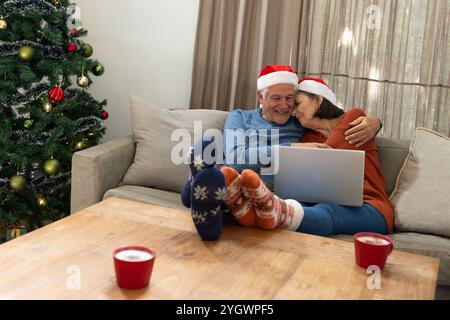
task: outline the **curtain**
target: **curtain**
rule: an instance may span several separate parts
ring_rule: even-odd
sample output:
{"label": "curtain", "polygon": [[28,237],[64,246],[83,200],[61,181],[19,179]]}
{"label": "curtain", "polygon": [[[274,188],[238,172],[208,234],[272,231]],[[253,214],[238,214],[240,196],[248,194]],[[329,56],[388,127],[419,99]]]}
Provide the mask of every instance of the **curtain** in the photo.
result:
{"label": "curtain", "polygon": [[[253,108],[257,105],[256,90],[256,79],[261,68],[267,64],[290,64],[301,76],[311,76],[323,78],[335,91],[340,105],[347,109],[357,106],[363,108],[368,115],[379,117],[383,123],[383,136],[410,139],[416,127],[423,126],[450,136],[450,0],[230,0],[201,0],[194,66],[191,108],[212,108],[229,111],[235,108]],[[206,19],[214,14],[218,16],[214,19]]]}

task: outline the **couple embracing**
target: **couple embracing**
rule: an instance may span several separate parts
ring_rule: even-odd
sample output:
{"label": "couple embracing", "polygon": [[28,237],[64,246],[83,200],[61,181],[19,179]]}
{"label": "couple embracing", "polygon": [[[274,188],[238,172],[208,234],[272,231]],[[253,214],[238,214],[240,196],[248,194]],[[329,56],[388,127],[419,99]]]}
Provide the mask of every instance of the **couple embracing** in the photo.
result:
{"label": "couple embracing", "polygon": [[[259,108],[252,110],[236,110],[229,113],[224,130],[239,130],[246,133],[251,128],[255,133],[268,131],[278,136],[274,140],[285,146],[358,150],[365,150],[365,161],[363,195],[363,205],[359,207],[344,206],[331,203],[305,204],[292,199],[283,199],[272,193],[273,176],[259,176],[263,163],[250,163],[249,159],[258,159],[259,153],[270,154],[274,146],[270,144],[259,146],[251,145],[248,138],[227,141],[224,134],[225,164],[219,169],[210,164],[206,164],[202,167],[191,165],[191,176],[182,191],[182,200],[185,205],[191,207],[193,218],[200,236],[205,240],[216,240],[221,234],[221,210],[227,208],[241,225],[248,227],[256,227],[267,230],[278,228],[324,236],[336,234],[353,234],[359,232],[375,232],[385,234],[393,231],[393,209],[386,192],[385,182],[381,171],[375,137],[381,126],[380,120],[367,117],[361,109],[356,108],[345,111],[337,106],[335,93],[323,80],[315,78],[305,78],[300,80],[290,66],[268,65],[261,72],[257,82]],[[245,164],[236,164],[239,157],[245,159]],[[199,147],[203,149],[208,142],[202,141]]]}

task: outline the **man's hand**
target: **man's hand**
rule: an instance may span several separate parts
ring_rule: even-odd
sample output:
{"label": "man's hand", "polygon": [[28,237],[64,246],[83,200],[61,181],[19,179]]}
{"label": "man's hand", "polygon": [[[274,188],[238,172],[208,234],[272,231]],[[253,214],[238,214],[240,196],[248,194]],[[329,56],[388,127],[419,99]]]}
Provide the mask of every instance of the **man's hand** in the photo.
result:
{"label": "man's hand", "polygon": [[291,146],[295,147],[312,148],[326,148],[331,149],[331,147],[329,145],[321,143],[291,143]]}
{"label": "man's hand", "polygon": [[356,147],[359,147],[363,145],[371,139],[375,137],[380,127],[380,122],[379,118],[365,117],[359,117],[359,118],[348,124],[353,127],[345,132],[345,136],[346,136],[345,140],[350,144],[356,144]]}

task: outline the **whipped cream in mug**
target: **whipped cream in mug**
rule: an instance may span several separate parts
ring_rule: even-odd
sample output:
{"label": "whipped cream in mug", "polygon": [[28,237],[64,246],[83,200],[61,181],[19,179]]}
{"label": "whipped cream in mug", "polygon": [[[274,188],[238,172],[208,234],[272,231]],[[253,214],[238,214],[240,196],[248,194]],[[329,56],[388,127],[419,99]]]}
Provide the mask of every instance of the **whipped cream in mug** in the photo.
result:
{"label": "whipped cream in mug", "polygon": [[380,238],[369,236],[360,236],[362,237],[357,237],[357,240],[368,244],[379,245],[389,245],[389,243],[387,240]]}
{"label": "whipped cream in mug", "polygon": [[153,255],[146,251],[137,250],[133,249],[129,249],[118,252],[115,256],[116,258],[123,261],[135,262],[139,262],[151,260],[153,257]]}

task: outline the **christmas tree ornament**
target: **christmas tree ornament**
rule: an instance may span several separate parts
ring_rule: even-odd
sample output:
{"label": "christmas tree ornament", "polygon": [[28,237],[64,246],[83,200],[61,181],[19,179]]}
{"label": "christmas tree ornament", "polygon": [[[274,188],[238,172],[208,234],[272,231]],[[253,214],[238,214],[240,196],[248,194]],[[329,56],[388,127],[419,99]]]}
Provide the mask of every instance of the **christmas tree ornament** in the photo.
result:
{"label": "christmas tree ornament", "polygon": [[75,144],[75,150],[77,150],[77,151],[85,149],[87,146],[87,139],[83,138],[83,139]]}
{"label": "christmas tree ornament", "polygon": [[100,76],[104,73],[105,69],[105,68],[102,64],[98,63],[97,64],[96,63],[92,69],[92,73],[96,76]]}
{"label": "christmas tree ornament", "polygon": [[88,134],[88,138],[89,137],[91,138],[95,136],[95,133],[93,132],[89,132]]}
{"label": "christmas tree ornament", "polygon": [[85,75],[81,75],[81,76],[77,78],[77,85],[83,88],[87,87],[89,84],[89,80]]}
{"label": "christmas tree ornament", "polygon": [[109,113],[107,111],[103,110],[101,114],[101,118],[104,120],[108,119],[109,115]]}
{"label": "christmas tree ornament", "polygon": [[11,177],[9,182],[10,188],[14,191],[19,192],[24,190],[27,185],[27,181],[25,177],[22,175],[15,175]]}
{"label": "christmas tree ornament", "polygon": [[70,42],[67,50],[69,52],[76,52],[78,49],[77,45],[73,42]]}
{"label": "christmas tree ornament", "polygon": [[8,26],[7,22],[6,21],[1,15],[0,18],[0,31],[6,30]]}
{"label": "christmas tree ornament", "polygon": [[43,207],[47,206],[47,199],[41,195],[38,195],[37,198],[37,202],[39,206]]}
{"label": "christmas tree ornament", "polygon": [[48,2],[52,3],[54,6],[59,7],[61,4],[60,0],[48,0]]}
{"label": "christmas tree ornament", "polygon": [[30,119],[26,119],[24,122],[24,128],[26,129],[30,129],[33,125],[34,124],[34,120]]}
{"label": "christmas tree ornament", "polygon": [[23,45],[19,50],[18,54],[20,59],[27,62],[33,60],[33,59],[35,55],[35,49],[31,46],[27,45]]}
{"label": "christmas tree ornament", "polygon": [[72,28],[70,31],[70,35],[74,37],[78,37],[78,31],[80,31],[76,28]]}
{"label": "christmas tree ornament", "polygon": [[87,58],[91,56],[92,56],[93,52],[93,47],[89,44],[85,43],[81,45],[81,52],[82,56]]}
{"label": "christmas tree ornament", "polygon": [[41,20],[40,23],[40,28],[43,29],[47,28],[48,26],[48,22],[45,20]]}
{"label": "christmas tree ornament", "polygon": [[51,102],[48,97],[49,96],[44,96],[40,99],[41,105],[41,110],[44,112],[49,113],[52,109],[53,107]]}
{"label": "christmas tree ornament", "polygon": [[64,90],[57,85],[56,84],[53,88],[48,91],[48,97],[52,103],[60,103],[64,98]]}
{"label": "christmas tree ornament", "polygon": [[59,161],[55,159],[51,159],[44,162],[43,168],[45,173],[50,176],[56,175],[59,172],[60,168],[60,163]]}

